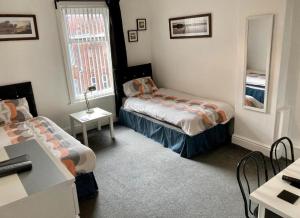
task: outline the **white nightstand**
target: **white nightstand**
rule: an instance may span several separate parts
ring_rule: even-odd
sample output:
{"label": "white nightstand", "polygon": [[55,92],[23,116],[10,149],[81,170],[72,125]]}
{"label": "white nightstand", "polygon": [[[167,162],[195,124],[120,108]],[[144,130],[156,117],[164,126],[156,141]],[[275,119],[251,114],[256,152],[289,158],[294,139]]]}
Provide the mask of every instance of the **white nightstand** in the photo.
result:
{"label": "white nightstand", "polygon": [[71,131],[74,138],[76,138],[75,127],[75,121],[81,124],[83,131],[84,144],[89,147],[88,143],[87,128],[87,124],[95,122],[99,123],[98,124],[98,130],[101,130],[101,121],[104,119],[109,119],[110,127],[110,134],[112,139],[114,139],[114,135],[113,118],[113,114],[109,112],[99,108],[95,108],[91,109],[95,112],[89,114],[86,110],[84,111],[79,112],[71,114],[70,115],[71,127]]}

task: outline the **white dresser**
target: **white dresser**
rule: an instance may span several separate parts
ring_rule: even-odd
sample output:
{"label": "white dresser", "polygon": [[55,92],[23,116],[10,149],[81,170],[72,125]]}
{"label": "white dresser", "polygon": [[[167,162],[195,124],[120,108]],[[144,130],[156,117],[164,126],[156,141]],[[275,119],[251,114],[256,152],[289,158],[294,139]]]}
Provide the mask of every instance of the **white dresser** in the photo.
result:
{"label": "white dresser", "polygon": [[18,175],[16,174],[0,178],[0,217],[3,218],[56,218],[72,218],[79,217],[79,211],[77,195],[74,176],[64,167],[61,161],[56,158],[45,148],[33,140],[19,144],[8,146],[0,149],[0,161],[24,154],[28,154],[33,164],[32,170]]}

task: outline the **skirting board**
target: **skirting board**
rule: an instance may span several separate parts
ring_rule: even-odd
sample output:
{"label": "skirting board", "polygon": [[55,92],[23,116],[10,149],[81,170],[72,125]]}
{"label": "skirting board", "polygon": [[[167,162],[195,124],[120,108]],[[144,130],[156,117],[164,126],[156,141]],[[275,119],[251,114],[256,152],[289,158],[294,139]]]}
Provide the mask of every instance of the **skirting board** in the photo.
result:
{"label": "skirting board", "polygon": [[259,151],[263,153],[264,155],[269,156],[270,150],[270,146],[263,144],[253,140],[249,139],[245,137],[234,134],[232,138],[232,143],[240,146],[252,151]]}
{"label": "skirting board", "polygon": [[295,156],[295,160],[296,159],[300,158],[300,145],[294,145]]}
{"label": "skirting board", "polygon": [[[253,140],[234,134],[232,138],[232,143],[240,146],[252,151],[259,151],[263,153],[264,155],[268,157],[270,152],[271,145],[269,145],[263,144]],[[296,145],[294,145],[295,156],[296,160],[298,158],[300,158],[300,146]]]}

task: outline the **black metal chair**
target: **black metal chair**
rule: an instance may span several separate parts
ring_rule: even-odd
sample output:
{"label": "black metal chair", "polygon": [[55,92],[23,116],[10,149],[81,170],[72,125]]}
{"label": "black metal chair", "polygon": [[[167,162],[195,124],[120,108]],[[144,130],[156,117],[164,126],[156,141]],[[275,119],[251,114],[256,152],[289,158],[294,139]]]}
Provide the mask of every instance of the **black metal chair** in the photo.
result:
{"label": "black metal chair", "polygon": [[[287,137],[283,137],[279,139],[272,144],[270,154],[270,159],[274,175],[275,175],[281,171],[285,168],[295,160],[294,155],[294,150],[292,141]],[[289,145],[290,151],[290,161],[288,157],[288,152],[287,145]],[[278,152],[281,152],[280,156],[279,154],[278,156]],[[283,155],[282,154],[283,151]],[[282,159],[283,156],[283,160]]]}
{"label": "black metal chair", "polygon": [[[268,181],[268,171],[266,161],[264,156],[261,152],[255,151],[244,156],[238,164],[237,169],[237,180],[243,197],[245,214],[246,218],[254,217],[258,217],[258,206],[253,203],[249,198],[250,194],[264,183]],[[276,218],[281,217],[266,209],[265,214],[265,218]],[[249,173],[255,174],[257,181],[255,181],[254,177],[249,178],[247,172]]]}

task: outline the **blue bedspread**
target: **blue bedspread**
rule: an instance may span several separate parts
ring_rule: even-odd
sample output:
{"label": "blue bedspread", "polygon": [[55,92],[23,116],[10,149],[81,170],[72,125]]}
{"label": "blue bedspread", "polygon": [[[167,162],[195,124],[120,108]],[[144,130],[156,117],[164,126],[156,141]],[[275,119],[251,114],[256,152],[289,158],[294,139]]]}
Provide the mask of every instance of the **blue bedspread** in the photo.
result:
{"label": "blue bedspread", "polygon": [[176,128],[171,126],[139,114],[131,112],[121,109],[119,115],[119,120],[120,124],[124,125],[158,142],[166,147],[171,149],[175,152],[181,155],[182,157],[191,158],[199,154],[206,153],[214,148],[227,143],[231,140],[230,126],[230,122],[224,125],[221,124],[209,129],[204,132],[194,136],[189,136],[180,131]]}

